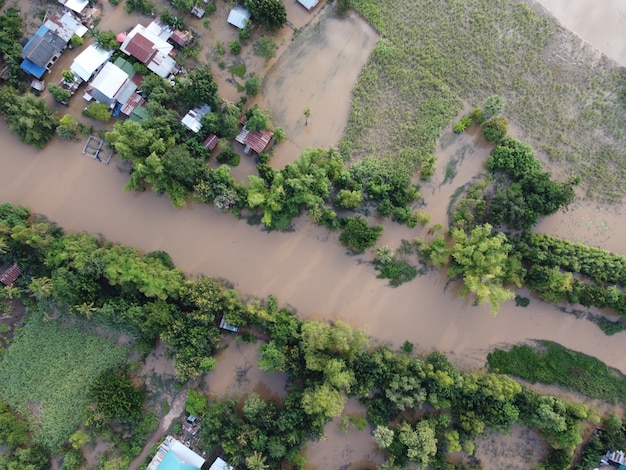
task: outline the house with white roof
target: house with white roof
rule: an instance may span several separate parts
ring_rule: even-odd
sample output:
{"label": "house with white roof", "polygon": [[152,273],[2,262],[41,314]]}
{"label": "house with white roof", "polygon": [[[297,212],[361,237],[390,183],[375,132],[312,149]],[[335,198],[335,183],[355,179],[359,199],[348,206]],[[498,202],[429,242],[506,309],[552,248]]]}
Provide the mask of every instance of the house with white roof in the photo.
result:
{"label": "house with white roof", "polygon": [[127,73],[111,62],[107,62],[86,89],[84,97],[87,101],[94,99],[101,103],[105,103],[112,107],[118,102],[123,104],[127,102],[138,87],[131,79]]}
{"label": "house with white roof", "polygon": [[90,0],[57,0],[67,8],[77,13],[81,13],[86,6],[88,5],[89,1]]}
{"label": "house with white roof", "polygon": [[203,116],[211,112],[211,107],[207,104],[205,104],[200,107],[192,109],[182,118],[181,122],[189,129],[196,133],[202,128],[201,120]]}
{"label": "house with white roof", "polygon": [[247,23],[251,17],[251,13],[247,9],[240,5],[236,5],[230,12],[227,21],[228,23],[233,25],[240,29],[244,29]]}
{"label": "house with white roof", "polygon": [[70,67],[70,71],[77,77],[86,82],[90,80],[93,75],[107,62],[108,62],[112,55],[112,51],[108,51],[101,49],[95,44],[91,44],[82,52],[74,60]]}
{"label": "house with white roof", "polygon": [[318,5],[319,1],[320,0],[297,0],[298,2],[299,3],[305,7],[306,9],[310,11]]}
{"label": "house with white roof", "polygon": [[216,459],[209,469],[210,470],[234,470],[234,468],[227,463],[222,459],[218,456]]}
{"label": "house with white roof", "polygon": [[205,461],[205,459],[196,453],[172,436],[168,435],[159,448],[147,468],[147,470],[200,470]]}
{"label": "house with white roof", "polygon": [[152,22],[148,27],[138,24],[129,32],[120,47],[120,50],[126,54],[134,57],[143,63],[147,68],[161,77],[166,78],[179,70],[174,59],[173,45],[167,42],[172,32],[169,28],[164,28],[157,22]]}

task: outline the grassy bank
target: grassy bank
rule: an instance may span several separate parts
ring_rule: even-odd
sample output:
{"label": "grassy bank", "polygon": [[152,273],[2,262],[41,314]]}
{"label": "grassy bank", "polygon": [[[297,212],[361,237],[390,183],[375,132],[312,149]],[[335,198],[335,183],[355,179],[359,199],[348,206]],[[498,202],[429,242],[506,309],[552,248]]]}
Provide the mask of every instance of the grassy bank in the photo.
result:
{"label": "grassy bank", "polygon": [[618,371],[609,367],[597,359],[579,352],[570,350],[558,344],[548,341],[538,341],[535,346],[523,345],[514,346],[510,351],[497,350],[489,354],[487,359],[490,371],[512,375],[533,383],[537,382],[562,386],[592,398],[598,398],[613,403],[617,402],[626,403],[626,378]]}
{"label": "grassy bank", "polygon": [[423,0],[354,0],[355,7],[383,36],[367,63],[355,88],[349,122],[341,148],[353,156],[372,154],[395,158],[418,169],[424,156],[433,151],[436,137],[461,108],[461,99],[475,106],[480,106],[488,95],[499,94],[506,99],[505,113],[528,135],[524,138],[554,160],[569,162],[568,171],[581,175],[590,194],[602,200],[621,201],[626,185],[626,107],[617,97],[626,84],[625,74],[613,63],[586,47],[582,48],[580,40],[526,3],[501,0]]}
{"label": "grassy bank", "polygon": [[32,317],[11,346],[0,364],[0,396],[23,416],[28,418],[31,423],[31,429],[35,429],[34,441],[52,450],[58,449],[76,429],[84,419],[83,413],[89,400],[88,395],[93,380],[104,370],[121,365],[127,351],[111,340],[76,328],[66,328],[53,321],[47,321],[38,317]]}

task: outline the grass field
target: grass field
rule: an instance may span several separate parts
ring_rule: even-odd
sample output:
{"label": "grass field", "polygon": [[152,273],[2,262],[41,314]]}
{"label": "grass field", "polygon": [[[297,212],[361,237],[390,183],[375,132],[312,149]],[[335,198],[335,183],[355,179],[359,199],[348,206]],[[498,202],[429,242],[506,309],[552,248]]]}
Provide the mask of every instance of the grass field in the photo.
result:
{"label": "grass field", "polygon": [[513,375],[533,383],[539,383],[559,385],[592,398],[598,398],[609,402],[626,404],[626,377],[597,359],[579,352],[573,351],[553,342],[545,341],[538,341],[535,346],[523,345],[514,346],[510,351],[497,350],[489,354],[487,359],[490,371]]}
{"label": "grass field", "polygon": [[383,36],[373,52],[355,87],[349,122],[341,146],[343,153],[355,157],[369,154],[400,159],[404,164],[419,168],[421,160],[433,151],[436,138],[462,108],[462,101],[479,108],[489,95],[498,94],[506,99],[505,115],[526,133],[525,139],[552,160],[571,163],[567,167],[570,173],[580,175],[590,195],[604,201],[622,200],[626,186],[626,105],[617,98],[626,84],[626,73],[587,47],[583,48],[579,39],[525,3],[499,0],[354,0],[355,7]]}
{"label": "grass field", "polygon": [[0,396],[29,421],[34,432],[34,441],[54,451],[60,447],[84,419],[83,413],[88,402],[89,389],[94,379],[104,370],[120,365],[125,359],[126,349],[118,346],[114,341],[80,329],[62,327],[55,321],[47,321],[33,316],[16,338],[0,362]]}

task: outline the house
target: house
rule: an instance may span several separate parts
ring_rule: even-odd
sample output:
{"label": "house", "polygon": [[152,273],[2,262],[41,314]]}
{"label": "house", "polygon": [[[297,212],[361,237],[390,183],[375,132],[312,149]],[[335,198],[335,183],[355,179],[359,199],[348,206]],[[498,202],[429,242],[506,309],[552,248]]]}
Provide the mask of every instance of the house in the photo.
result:
{"label": "house", "polygon": [[81,13],[88,4],[90,0],[57,0],[67,8],[77,13]]}
{"label": "house", "polygon": [[219,142],[219,139],[215,134],[211,133],[204,142],[204,146],[210,151],[211,151],[216,147]]}
{"label": "house", "polygon": [[24,59],[20,65],[23,70],[37,78],[40,79],[47,70],[48,72],[61,55],[67,44],[66,42],[43,25],[38,29],[33,37],[28,40],[22,51],[21,56]]}
{"label": "house", "polygon": [[101,49],[96,44],[92,44],[77,56],[70,67],[70,71],[77,77],[86,82],[90,80],[93,75],[111,58],[112,52]]}
{"label": "house", "polygon": [[235,138],[235,140],[245,146],[244,151],[245,155],[250,155],[251,151],[253,151],[259,154],[263,152],[272,140],[274,133],[271,131],[265,129],[260,131],[250,131],[245,126]]}
{"label": "house", "polygon": [[205,10],[197,4],[196,5],[195,4],[191,10],[191,13],[196,16],[196,17],[201,18],[205,15]]}
{"label": "house", "polygon": [[168,435],[158,449],[155,455],[148,466],[146,470],[200,470],[205,461],[205,459],[187,447],[181,442],[169,435]]}
{"label": "house", "polygon": [[87,101],[94,99],[101,103],[107,103],[110,107],[114,107],[116,103],[125,104],[136,90],[137,86],[131,79],[127,73],[119,67],[111,62],[107,62],[86,89],[84,97]]}
{"label": "house", "polygon": [[14,262],[10,267],[5,270],[0,277],[0,282],[6,286],[12,285],[22,273],[22,269]]}
{"label": "house", "polygon": [[63,14],[58,13],[51,16],[44,24],[39,27],[34,36],[29,39],[22,50],[21,57],[24,59],[20,65],[22,69],[39,80],[47,70],[48,72],[64,51],[69,41],[74,34],[84,34],[87,30],[71,13],[66,12]]}
{"label": "house", "polygon": [[171,33],[170,39],[174,44],[180,47],[184,47],[189,44],[193,36],[191,32],[186,30],[182,31],[176,29]]}
{"label": "house", "polygon": [[319,0],[297,0],[298,2],[299,3],[304,6],[307,10],[311,11],[314,8],[319,4]]}
{"label": "house", "polygon": [[164,28],[157,22],[152,22],[147,28],[139,24],[128,33],[119,49],[126,54],[134,57],[143,63],[147,68],[161,77],[166,78],[179,70],[174,59],[173,45],[167,42],[172,33],[168,28]]}
{"label": "house", "polygon": [[151,118],[150,114],[144,106],[137,106],[132,112],[129,117],[129,120],[136,122],[141,122]]}
{"label": "house", "polygon": [[200,107],[192,109],[183,117],[181,121],[184,126],[196,133],[202,128],[201,120],[203,116],[211,112],[211,107],[207,104],[205,104]]}
{"label": "house", "polygon": [[228,23],[233,25],[240,29],[244,29],[247,23],[251,17],[251,13],[247,9],[240,5],[238,5],[231,10],[227,19]]}
{"label": "house", "polygon": [[222,316],[219,326],[222,329],[233,332],[235,333],[239,331],[239,327],[231,325],[226,322],[224,316]]}
{"label": "house", "polygon": [[228,464],[222,459],[219,457],[217,457],[213,464],[209,468],[209,470],[234,470],[234,468]]}

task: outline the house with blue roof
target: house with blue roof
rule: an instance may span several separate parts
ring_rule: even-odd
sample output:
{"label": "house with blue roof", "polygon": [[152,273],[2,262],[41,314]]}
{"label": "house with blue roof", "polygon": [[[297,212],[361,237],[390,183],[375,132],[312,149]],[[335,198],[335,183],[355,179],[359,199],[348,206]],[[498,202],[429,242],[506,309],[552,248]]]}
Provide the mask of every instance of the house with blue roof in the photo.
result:
{"label": "house with blue roof", "polygon": [[158,449],[155,455],[148,466],[146,470],[200,470],[206,460],[188,447],[169,434]]}

